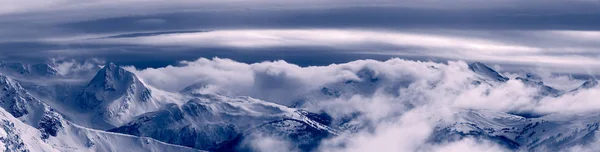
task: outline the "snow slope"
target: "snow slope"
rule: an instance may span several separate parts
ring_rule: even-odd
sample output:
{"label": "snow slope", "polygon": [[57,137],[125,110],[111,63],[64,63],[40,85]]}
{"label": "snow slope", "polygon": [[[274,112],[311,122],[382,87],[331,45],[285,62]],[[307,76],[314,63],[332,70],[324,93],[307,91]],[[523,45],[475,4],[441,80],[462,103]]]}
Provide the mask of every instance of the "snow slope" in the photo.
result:
{"label": "snow slope", "polygon": [[554,114],[536,118],[527,118],[500,112],[481,110],[463,110],[455,115],[457,120],[446,124],[441,124],[431,139],[436,142],[451,141],[469,137],[494,141],[501,144],[510,149],[517,150],[544,151],[560,151],[576,145],[584,145],[597,141],[597,134],[600,124],[600,113],[570,114]]}
{"label": "snow slope", "polygon": [[[21,151],[25,150],[34,151],[118,151],[122,150],[139,151],[198,151],[193,149],[167,144],[148,138],[143,138],[101,131],[90,129],[73,124],[63,118],[61,114],[56,111],[46,104],[34,97],[22,87],[19,82],[6,76],[0,75],[0,99],[2,106],[0,114],[5,132],[0,132],[2,136],[0,140],[4,143],[4,147],[10,149],[7,151]],[[5,108],[10,110],[6,112]]]}
{"label": "snow slope", "polygon": [[36,128],[40,128],[44,136],[55,135],[58,130],[63,127],[59,121],[60,117],[58,113],[53,109],[33,96],[22,87],[20,83],[6,76],[0,75],[0,86],[3,90],[0,90],[0,101],[2,108],[7,110],[10,114],[27,124]]}
{"label": "snow slope", "polygon": [[469,65],[469,69],[474,72],[482,76],[483,78],[495,81],[504,82],[509,80],[510,79],[506,77],[498,73],[498,72],[484,64],[480,62],[475,62],[470,64]]}
{"label": "snow slope", "polygon": [[94,130],[84,128],[74,125],[67,124],[66,131],[60,132],[57,137],[51,137],[47,139],[42,139],[42,133],[38,130],[22,122],[0,107],[0,125],[2,128],[0,131],[0,149],[4,151],[21,151],[44,152],[50,152],[59,151],[63,152],[98,151],[137,151],[141,152],[150,151],[156,152],[171,151],[191,152],[196,150],[184,147],[166,144],[149,138],[142,138]]}
{"label": "snow slope", "polygon": [[110,130],[110,131],[129,134],[139,136],[145,136],[154,138],[164,142],[207,150],[213,150],[225,143],[234,140],[243,133],[251,129],[278,121],[286,120],[300,122],[308,127],[327,132],[336,133],[333,129],[312,120],[304,115],[308,112],[301,112],[295,109],[247,97],[230,98],[224,96],[207,94],[199,96],[180,106],[174,104],[159,111],[145,114],[138,117],[133,121],[123,126]]}

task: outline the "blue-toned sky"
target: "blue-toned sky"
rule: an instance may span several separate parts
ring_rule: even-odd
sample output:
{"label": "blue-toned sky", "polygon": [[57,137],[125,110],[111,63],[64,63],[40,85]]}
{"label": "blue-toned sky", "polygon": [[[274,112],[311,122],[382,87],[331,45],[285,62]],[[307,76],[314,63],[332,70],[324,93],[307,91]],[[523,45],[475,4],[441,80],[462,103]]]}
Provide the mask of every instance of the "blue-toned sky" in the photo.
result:
{"label": "blue-toned sky", "polygon": [[302,66],[349,62],[358,59],[386,60],[393,57],[415,60],[430,60],[442,62],[448,60],[483,61],[502,70],[538,70],[561,73],[598,75],[600,68],[600,1],[596,0],[460,0],[456,1],[434,0],[409,0],[403,1],[381,0],[208,0],[177,0],[173,1],[139,0],[112,1],[106,0],[0,0],[0,60],[40,62],[54,58],[71,58],[83,60],[93,58],[141,67],[158,67],[176,63],[182,60],[194,60],[200,57],[220,57],[248,63],[282,59]]}

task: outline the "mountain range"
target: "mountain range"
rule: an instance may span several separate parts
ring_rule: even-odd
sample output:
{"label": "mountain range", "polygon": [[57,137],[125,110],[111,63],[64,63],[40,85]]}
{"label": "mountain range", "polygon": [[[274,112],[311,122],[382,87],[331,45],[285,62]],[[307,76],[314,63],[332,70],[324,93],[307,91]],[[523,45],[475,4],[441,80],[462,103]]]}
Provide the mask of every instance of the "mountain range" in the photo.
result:
{"label": "mountain range", "polygon": [[[372,69],[365,68],[354,73],[357,79],[338,80],[332,83],[325,84],[289,101],[267,101],[248,96],[234,96],[196,91],[206,86],[191,83],[179,92],[167,91],[147,84],[133,72],[112,63],[98,66],[93,77],[89,77],[86,81],[63,81],[68,78],[50,64],[0,63],[0,127],[0,147],[7,151],[265,151],[256,147],[255,140],[269,138],[285,140],[299,151],[320,151],[324,141],[333,139],[371,130],[377,122],[365,121],[366,113],[352,112],[346,115],[340,115],[312,108],[330,100],[350,100],[357,96],[374,96],[380,91],[393,96],[404,96],[403,92],[396,91],[420,82],[383,76]],[[426,142],[435,143],[446,143],[468,138],[493,142],[509,150],[540,151],[558,151],[577,145],[588,145],[596,143],[600,119],[600,112],[588,112],[583,114],[545,113],[533,110],[515,111],[500,111],[466,108],[452,114],[453,119],[436,121],[434,130]],[[598,82],[594,79],[585,80],[580,87],[569,90],[560,90],[547,85],[540,76],[533,73],[526,73],[513,78],[509,78],[482,63],[476,62],[467,66],[473,76],[471,84],[476,87],[483,85],[492,87],[505,84],[512,80],[535,90],[534,99],[553,98],[572,95],[582,90],[597,88]],[[418,103],[409,102],[401,104],[407,109],[418,107]],[[434,89],[437,84],[430,84]]]}

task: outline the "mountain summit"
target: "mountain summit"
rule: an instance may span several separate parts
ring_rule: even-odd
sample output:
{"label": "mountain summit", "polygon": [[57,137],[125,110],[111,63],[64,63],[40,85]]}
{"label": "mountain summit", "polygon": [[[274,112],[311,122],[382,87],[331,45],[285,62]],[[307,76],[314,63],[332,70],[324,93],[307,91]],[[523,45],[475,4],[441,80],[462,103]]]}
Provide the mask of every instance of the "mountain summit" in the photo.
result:
{"label": "mountain summit", "polygon": [[504,82],[509,80],[510,79],[504,76],[503,76],[493,69],[484,64],[480,62],[476,62],[469,64],[469,69],[474,72],[484,77],[495,81]]}
{"label": "mountain summit", "polygon": [[108,63],[104,68],[100,70],[97,74],[90,82],[84,90],[82,94],[80,100],[85,108],[93,108],[102,104],[110,104],[109,102],[113,101],[120,98],[127,98],[127,100],[135,100],[144,102],[148,100],[151,96],[150,91],[134,74],[112,63]]}
{"label": "mountain summit", "polygon": [[580,88],[584,88],[587,89],[592,88],[598,86],[599,82],[595,79],[590,79],[586,81],[580,86]]}
{"label": "mountain summit", "polygon": [[49,77],[58,75],[58,70],[48,64],[40,63],[42,64],[35,64],[13,63],[9,63],[1,62],[0,60],[0,72],[7,74],[13,76],[11,75],[26,77]]}
{"label": "mountain summit", "polygon": [[102,68],[83,90],[79,96],[77,101],[82,109],[86,111],[95,111],[98,115],[102,115],[103,119],[110,124],[115,125],[120,125],[120,123],[125,122],[136,115],[152,110],[158,109],[160,105],[152,102],[152,91],[133,73],[115,65],[116,64],[110,63]]}

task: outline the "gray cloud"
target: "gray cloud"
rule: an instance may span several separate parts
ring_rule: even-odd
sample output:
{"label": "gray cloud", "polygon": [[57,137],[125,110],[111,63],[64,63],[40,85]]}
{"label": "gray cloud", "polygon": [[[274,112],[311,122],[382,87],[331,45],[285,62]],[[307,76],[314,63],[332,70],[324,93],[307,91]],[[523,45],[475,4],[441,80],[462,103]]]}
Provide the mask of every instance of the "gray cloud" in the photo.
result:
{"label": "gray cloud", "polygon": [[158,18],[151,18],[147,19],[141,19],[136,21],[137,23],[142,24],[147,24],[152,25],[159,24],[163,24],[167,22],[166,20]]}
{"label": "gray cloud", "polygon": [[[396,31],[384,30],[354,29],[243,29],[239,30],[225,30],[201,32],[169,33],[128,37],[108,37],[100,36],[84,38],[54,38],[41,40],[46,43],[65,44],[118,45],[132,45],[156,47],[212,48],[232,48],[253,52],[290,47],[308,48],[313,47],[331,48],[342,53],[399,56],[421,56],[442,58],[456,60],[482,61],[495,63],[533,66],[546,69],[555,68],[553,72],[559,72],[598,75],[590,72],[600,69],[599,55],[596,49],[600,48],[595,41],[599,39],[597,31],[541,30],[543,31],[498,31],[490,32],[475,30],[437,30],[433,31],[417,30]],[[286,48],[278,51],[285,52]]]}
{"label": "gray cloud", "polygon": [[[33,3],[9,0],[0,14],[0,34],[6,35],[0,39],[1,52],[8,58],[23,60],[38,60],[49,57],[96,57],[116,60],[121,56],[146,56],[155,58],[167,52],[176,57],[162,60],[160,65],[170,64],[180,60],[191,60],[198,57],[212,57],[217,56],[233,58],[237,60],[256,62],[279,59],[302,60],[283,56],[281,52],[269,57],[262,55],[245,55],[253,57],[236,57],[230,54],[247,50],[296,50],[324,50],[345,56],[352,56],[356,59],[375,58],[382,60],[392,57],[426,60],[442,60],[453,59],[486,61],[505,65],[513,64],[517,67],[548,67],[566,73],[595,74],[598,55],[596,50],[600,47],[596,42],[600,13],[595,9],[598,4],[594,1],[495,1],[483,2],[468,0],[450,2],[442,1],[392,1],[388,0],[368,1],[361,0],[343,1],[274,1],[270,0],[250,1],[243,0],[229,1],[189,1],[185,0],[169,2],[149,1],[142,4],[138,1],[63,1]],[[155,33],[155,37],[149,35],[124,38],[78,41],[82,39],[104,37],[131,33]],[[215,31],[206,33],[165,34],[164,31],[192,31]],[[51,43],[42,42],[51,39],[73,40],[71,42]],[[302,65],[319,65],[341,62],[309,63],[304,58]],[[315,29],[345,38],[325,37]],[[156,66],[148,61],[136,61],[136,65]],[[212,50],[227,50],[234,53],[206,53]],[[443,42],[430,40],[438,40],[452,42],[442,46]],[[351,59],[332,59],[347,62]],[[522,49],[540,50],[527,52]],[[486,54],[488,50],[496,53]],[[386,34],[389,39],[382,39]],[[513,53],[520,48],[521,52]]]}
{"label": "gray cloud", "polygon": [[[124,13],[125,10],[149,11],[153,11],[177,8],[184,9],[193,9],[212,8],[211,10],[250,8],[264,9],[269,8],[310,8],[352,6],[362,6],[366,5],[377,6],[401,6],[411,8],[420,8],[449,10],[456,9],[515,9],[519,10],[534,9],[531,11],[550,10],[556,10],[557,12],[577,10],[579,12],[585,12],[591,10],[599,3],[595,1],[578,0],[576,1],[564,1],[556,0],[546,1],[540,0],[528,1],[508,0],[510,1],[493,0],[484,2],[473,0],[463,0],[455,2],[439,1],[403,1],[381,0],[370,1],[360,0],[340,1],[342,0],[318,1],[314,0],[304,1],[295,0],[282,2],[283,1],[267,0],[250,1],[242,0],[216,1],[211,0],[203,1],[177,0],[172,2],[154,1],[145,1],[143,5],[134,5],[142,3],[140,1],[130,0],[117,2],[109,1],[82,1],[60,0],[51,2],[43,1],[37,1],[33,2],[29,1],[24,2],[18,1],[8,1],[7,5],[3,5],[1,13],[6,15],[55,12],[63,12],[85,10],[92,10],[87,13],[95,13],[92,11],[100,11],[112,13]],[[102,10],[108,8],[113,9],[112,11]],[[234,3],[237,5],[229,5]],[[463,5],[466,3],[470,5]]]}

